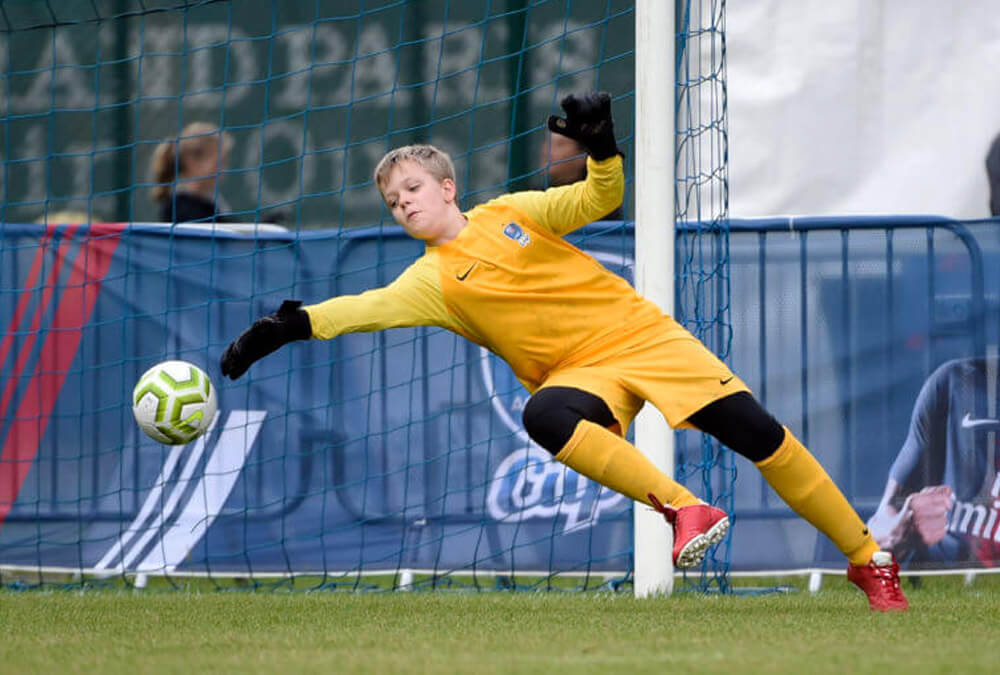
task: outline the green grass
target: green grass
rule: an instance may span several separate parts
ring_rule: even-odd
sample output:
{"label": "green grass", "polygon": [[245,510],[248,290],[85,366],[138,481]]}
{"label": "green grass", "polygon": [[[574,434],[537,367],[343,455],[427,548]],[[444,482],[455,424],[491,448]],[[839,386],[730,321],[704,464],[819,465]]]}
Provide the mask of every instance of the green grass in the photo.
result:
{"label": "green grass", "polygon": [[984,575],[968,588],[956,577],[926,578],[918,589],[906,584],[913,609],[906,614],[871,614],[862,595],[841,579],[827,578],[819,595],[802,592],[750,596],[676,595],[672,598],[638,601],[623,593],[324,593],[100,590],[0,592],[0,671],[7,673],[62,672],[136,673],[257,672],[310,673],[483,672],[776,673],[956,673],[997,672],[995,647],[1000,636],[1000,577]]}

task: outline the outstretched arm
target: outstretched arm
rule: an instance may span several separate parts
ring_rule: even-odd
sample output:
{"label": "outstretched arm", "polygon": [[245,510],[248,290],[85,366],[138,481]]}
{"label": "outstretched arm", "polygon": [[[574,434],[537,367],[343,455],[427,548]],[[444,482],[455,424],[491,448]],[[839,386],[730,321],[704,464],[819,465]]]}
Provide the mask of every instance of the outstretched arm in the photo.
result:
{"label": "outstretched arm", "polygon": [[554,116],[549,118],[548,127],[553,131],[578,141],[588,152],[586,180],[544,191],[514,193],[503,198],[511,200],[515,206],[544,228],[560,236],[564,235],[602,217],[620,206],[624,195],[624,178],[621,153],[616,143],[611,113],[611,98],[606,92],[597,92],[581,96],[569,95],[560,102],[566,114],[565,118]]}
{"label": "outstretched arm", "polygon": [[951,487],[943,484],[943,469],[947,452],[947,426],[949,422],[949,374],[955,364],[945,364],[931,375],[924,384],[915,402],[907,437],[890,470],[880,504],[868,524],[873,536],[882,548],[899,553],[935,546],[947,536],[948,515],[954,503],[954,495]]}
{"label": "outstretched arm", "polygon": [[621,205],[624,192],[624,177],[621,158],[616,156],[598,163],[591,158],[587,159],[588,171],[585,181],[541,191],[513,193],[502,198],[510,200],[511,204],[523,212],[544,228],[559,236],[563,236],[599,219]]}
{"label": "outstretched arm", "polygon": [[318,304],[303,307],[300,301],[286,300],[278,311],[257,320],[236,339],[223,353],[220,363],[223,374],[234,380],[242,376],[253,363],[292,341],[311,338],[328,339],[347,333],[368,332],[398,327],[433,325],[454,329],[454,320],[445,307],[438,277],[436,255],[425,254],[388,286],[355,295],[338,296]]}
{"label": "outstretched arm", "polygon": [[223,375],[235,380],[244,374],[251,364],[292,341],[311,338],[311,328],[308,314],[301,307],[301,300],[285,300],[276,312],[259,318],[227,347],[220,360],[220,367]]}

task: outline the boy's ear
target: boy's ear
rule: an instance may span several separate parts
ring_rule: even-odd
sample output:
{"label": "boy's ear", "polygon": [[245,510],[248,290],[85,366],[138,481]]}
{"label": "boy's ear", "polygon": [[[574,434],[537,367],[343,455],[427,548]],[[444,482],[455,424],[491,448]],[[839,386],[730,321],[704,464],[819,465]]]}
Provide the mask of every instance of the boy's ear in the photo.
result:
{"label": "boy's ear", "polygon": [[442,188],[448,201],[455,201],[457,193],[457,187],[453,179],[445,178],[441,182]]}

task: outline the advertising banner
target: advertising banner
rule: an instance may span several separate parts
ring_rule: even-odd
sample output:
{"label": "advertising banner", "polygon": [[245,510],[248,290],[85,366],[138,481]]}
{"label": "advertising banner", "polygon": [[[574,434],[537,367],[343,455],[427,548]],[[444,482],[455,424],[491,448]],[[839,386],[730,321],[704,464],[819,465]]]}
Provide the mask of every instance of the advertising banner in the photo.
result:
{"label": "advertising banner", "polygon": [[[217,363],[223,348],[256,318],[275,310],[285,297],[314,302],[387,284],[421,253],[421,245],[390,229],[242,234],[189,226],[2,226],[0,316],[5,329],[0,345],[0,565],[132,572],[233,574],[419,570],[623,572],[632,568],[632,503],[568,469],[528,439],[519,418],[528,395],[499,358],[457,336],[428,326],[292,344],[266,358],[235,383],[222,377]],[[1000,252],[994,225],[927,218],[734,221],[730,242],[731,364],[772,412],[806,443],[851,500],[880,542],[910,567],[995,566],[1000,558],[997,379],[998,279]],[[736,457],[734,471],[714,471],[684,479],[695,494],[723,495],[735,518],[729,560],[734,570],[778,570],[841,566],[844,559],[827,540],[783,505],[748,461]],[[203,367],[217,389],[220,410],[209,432],[186,446],[164,446],[143,435],[132,419],[131,390],[146,368],[172,358]],[[630,224],[589,225],[572,240],[602,264],[631,280],[633,261]],[[692,432],[679,435],[678,463],[697,461],[702,444]]]}

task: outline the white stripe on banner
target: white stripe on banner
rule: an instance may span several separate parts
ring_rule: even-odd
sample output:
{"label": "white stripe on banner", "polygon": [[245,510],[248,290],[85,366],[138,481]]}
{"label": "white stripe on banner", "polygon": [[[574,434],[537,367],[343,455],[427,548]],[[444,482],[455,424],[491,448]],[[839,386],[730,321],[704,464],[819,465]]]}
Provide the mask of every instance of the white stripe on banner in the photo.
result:
{"label": "white stripe on banner", "polygon": [[[160,472],[138,514],[128,528],[120,534],[118,539],[95,566],[95,569],[107,569],[111,563],[128,545],[129,541],[151,528],[155,531],[163,524],[163,514],[167,509],[162,510],[159,520],[147,528],[142,527],[144,523],[161,503],[161,494],[167,485],[186,446],[182,445],[171,446],[171,451],[163,465]],[[218,420],[218,415],[212,422],[210,428],[196,442],[192,454],[198,456],[202,454],[207,439],[211,434]],[[119,572],[124,571],[125,567],[123,561],[114,567]],[[177,484],[168,498],[168,502],[174,499],[173,495],[177,492]]]}
{"label": "white stripe on banner", "polygon": [[[249,453],[266,417],[266,411],[235,410],[231,413],[217,443],[208,460],[201,478],[177,519],[135,570],[143,572],[158,571],[173,572],[177,566],[182,563],[194,546],[212,524],[228,498],[241,472]],[[145,546],[139,544],[129,552],[139,554]]]}
{"label": "white stripe on banner", "polygon": [[132,543],[124,554],[118,570],[128,569],[151,539],[161,531],[182,498],[187,488],[205,450],[207,434],[198,440],[186,459],[180,475],[158,515],[143,531],[136,541]]}

